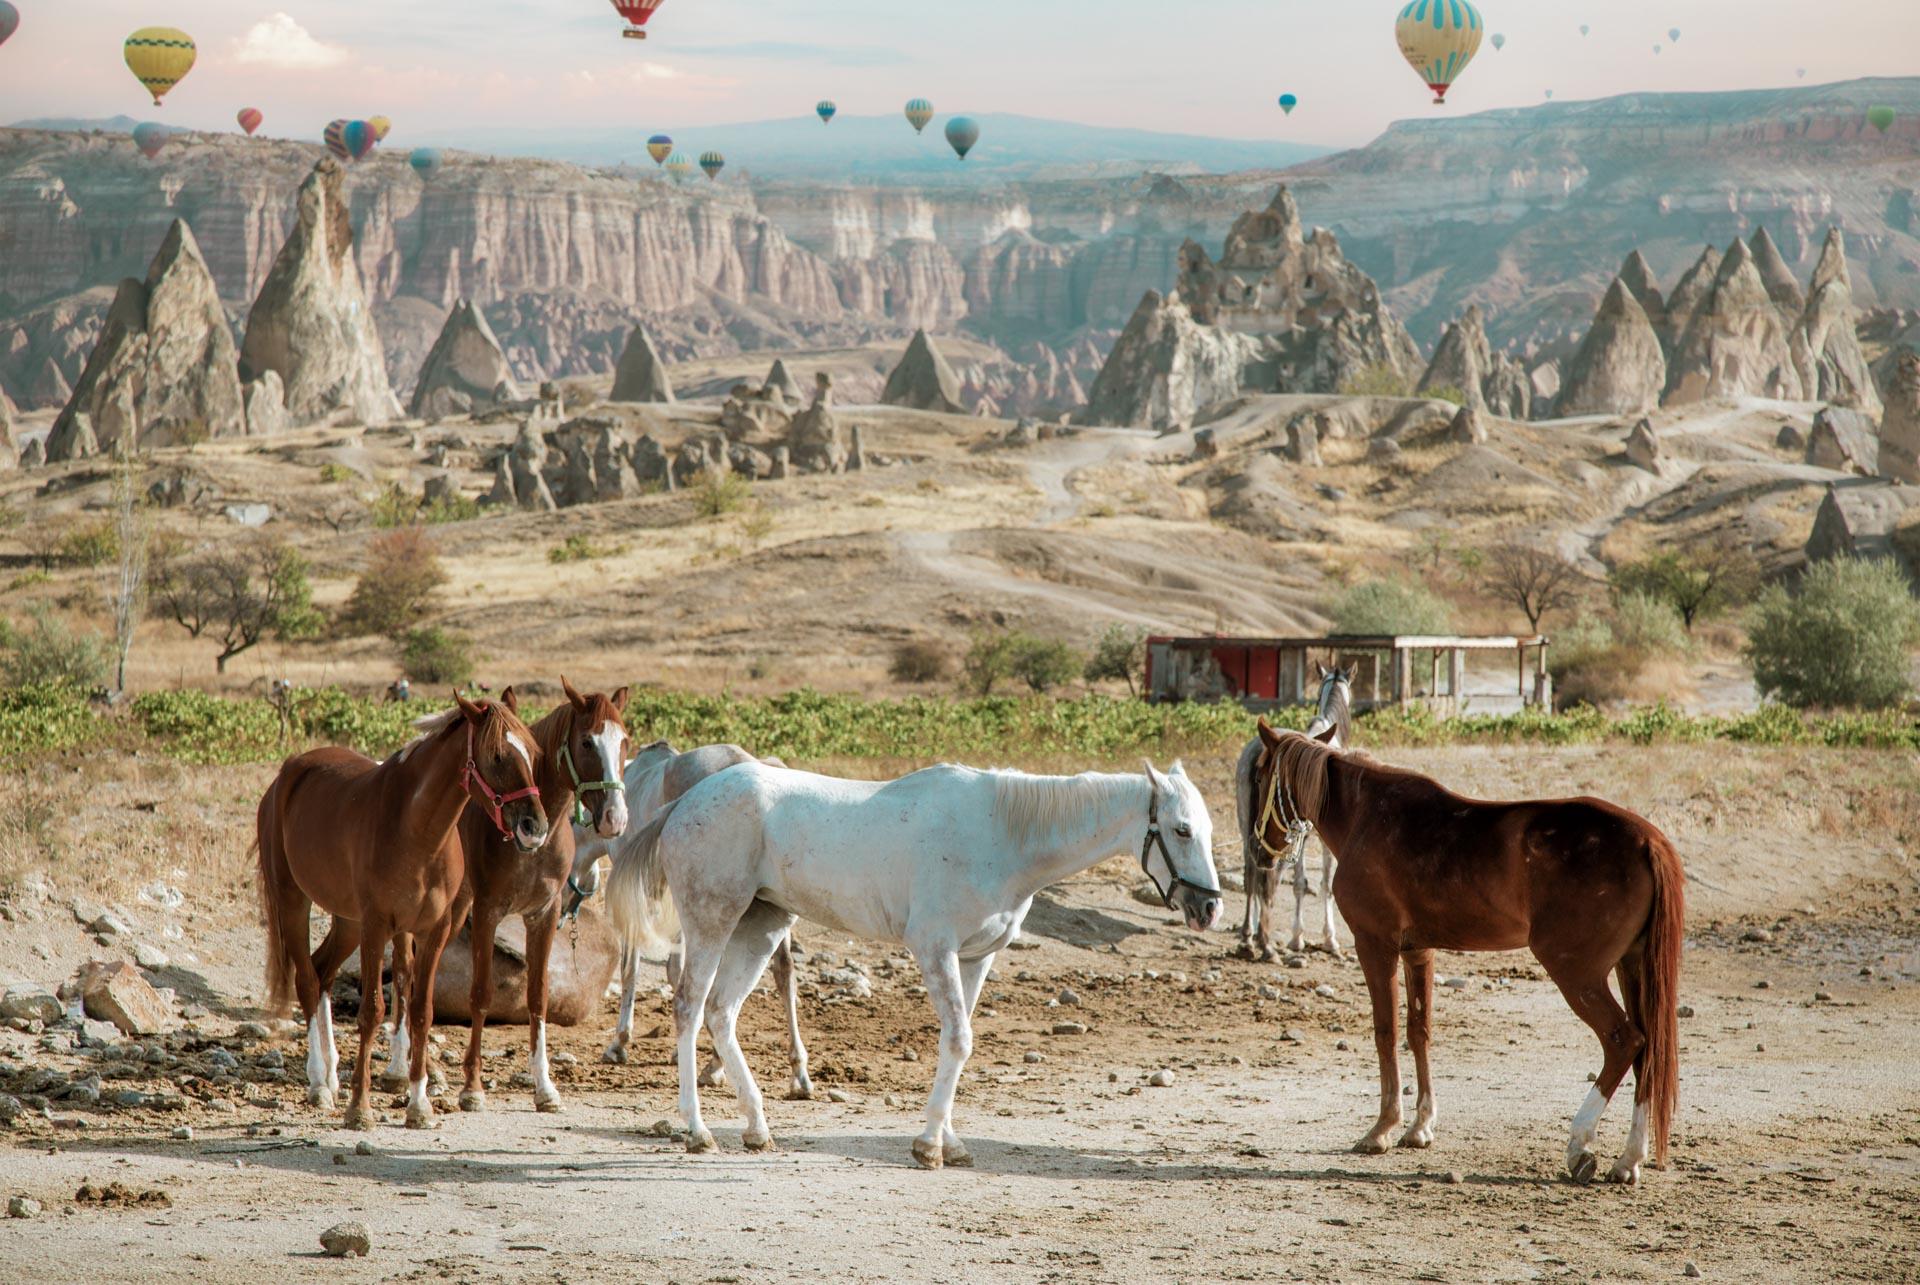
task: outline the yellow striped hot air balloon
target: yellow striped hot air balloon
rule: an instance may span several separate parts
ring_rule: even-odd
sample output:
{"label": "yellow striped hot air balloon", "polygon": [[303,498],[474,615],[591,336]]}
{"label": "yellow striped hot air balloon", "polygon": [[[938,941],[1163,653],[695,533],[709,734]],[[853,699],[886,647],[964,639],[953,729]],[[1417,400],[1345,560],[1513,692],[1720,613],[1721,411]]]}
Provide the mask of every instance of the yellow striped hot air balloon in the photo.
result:
{"label": "yellow striped hot air balloon", "polygon": [[1396,23],[1396,36],[1403,56],[1433,91],[1435,104],[1444,104],[1447,91],[1476,54],[1486,31],[1480,14],[1468,0],[1411,0],[1401,10]]}
{"label": "yellow striped hot air balloon", "polygon": [[383,115],[369,118],[367,122],[372,131],[376,143],[384,141],[391,129],[391,120]]}
{"label": "yellow striped hot air balloon", "polygon": [[196,58],[196,45],[186,32],[166,27],[147,27],[135,31],[124,41],[123,52],[127,66],[151,94],[155,105],[160,106],[162,98],[193,68]]}

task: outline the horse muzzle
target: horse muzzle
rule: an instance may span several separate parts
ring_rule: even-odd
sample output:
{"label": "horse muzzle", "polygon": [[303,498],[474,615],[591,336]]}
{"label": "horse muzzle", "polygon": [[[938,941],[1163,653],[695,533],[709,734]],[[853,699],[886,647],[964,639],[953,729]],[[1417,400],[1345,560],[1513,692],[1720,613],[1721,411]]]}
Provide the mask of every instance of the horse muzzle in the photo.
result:
{"label": "horse muzzle", "polygon": [[545,845],[549,836],[549,828],[540,818],[530,813],[515,820],[511,833],[514,844],[521,853],[534,853]]}
{"label": "horse muzzle", "polygon": [[1180,906],[1188,928],[1197,932],[1208,932],[1216,926],[1224,912],[1224,898],[1194,888],[1183,888],[1180,898]]}
{"label": "horse muzzle", "polygon": [[629,814],[623,792],[609,792],[609,796],[602,806],[596,819],[594,828],[597,835],[605,839],[614,839],[624,835],[629,823]]}

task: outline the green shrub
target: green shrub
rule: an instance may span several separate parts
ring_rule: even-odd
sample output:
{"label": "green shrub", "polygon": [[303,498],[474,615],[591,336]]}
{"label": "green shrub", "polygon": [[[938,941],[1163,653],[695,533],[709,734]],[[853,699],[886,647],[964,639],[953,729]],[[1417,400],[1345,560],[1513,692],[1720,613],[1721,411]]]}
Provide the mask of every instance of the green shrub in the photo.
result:
{"label": "green shrub", "polygon": [[1795,594],[1776,584],[1763,591],[1750,614],[1747,654],[1761,693],[1797,707],[1819,706],[1876,709],[1898,705],[1910,692],[1911,652],[1920,637],[1920,611],[1903,573],[1892,560],[1843,558],[1816,563],[1807,570]]}
{"label": "green shrub", "polygon": [[471,682],[474,666],[470,642],[463,637],[432,626],[410,630],[402,641],[400,662],[408,677],[416,682],[460,686]]}
{"label": "green shrub", "polygon": [[87,690],[105,684],[112,655],[105,639],[96,633],[75,631],[53,616],[44,605],[36,605],[31,611],[26,629],[0,628],[0,642],[5,644],[5,656],[0,665],[10,686],[64,686]]}
{"label": "green shrub", "polygon": [[390,482],[369,504],[369,517],[375,528],[390,529],[413,525],[418,519],[422,501],[396,482]]}
{"label": "green shrub", "polygon": [[1339,390],[1345,396],[1356,396],[1404,397],[1410,395],[1411,387],[1407,379],[1390,364],[1378,363],[1367,367],[1343,382]]}
{"label": "green shrub", "polygon": [[327,461],[322,464],[319,470],[319,479],[321,483],[327,485],[347,483],[353,480],[354,472],[337,461]]}
{"label": "green shrub", "polygon": [[1759,565],[1750,550],[1729,540],[1717,544],[1686,549],[1670,548],[1615,568],[1610,578],[1616,594],[1641,593],[1667,602],[1678,613],[1688,633],[1700,621],[1718,615],[1751,593],[1759,579]]}
{"label": "green shrub", "polygon": [[1432,635],[1452,632],[1453,616],[1450,605],[1424,587],[1404,579],[1380,580],[1362,581],[1346,590],[1335,603],[1332,611],[1335,633],[1346,635]]}
{"label": "green shrub", "polygon": [[1022,681],[1035,693],[1043,694],[1069,682],[1080,675],[1084,667],[1084,658],[1064,641],[1017,633],[1013,638],[1011,665],[1012,676]]}
{"label": "green shrub", "polygon": [[549,548],[547,556],[549,562],[556,565],[597,559],[614,556],[626,550],[624,545],[597,545],[584,533],[569,534],[559,545]]}
{"label": "green shrub", "polygon": [[1145,632],[1115,623],[1106,629],[1097,642],[1083,669],[1083,679],[1089,683],[1111,680],[1125,681],[1130,694],[1137,693],[1138,681],[1144,671],[1146,655]]}
{"label": "green shrub", "polygon": [[68,562],[91,568],[99,567],[114,559],[118,553],[118,540],[111,521],[100,521],[75,528],[62,535],[59,547],[60,556]]}
{"label": "green shrub", "polygon": [[915,639],[900,643],[895,648],[889,664],[889,675],[895,682],[912,683],[932,683],[945,679],[952,670],[952,658],[947,648],[937,641],[928,639]]}
{"label": "green shrub", "polygon": [[688,489],[698,515],[711,521],[743,508],[749,498],[750,486],[742,476],[736,473],[709,468],[701,471]]}
{"label": "green shrub", "polygon": [[1450,403],[1456,406],[1463,406],[1466,402],[1466,394],[1458,385],[1437,385],[1420,391],[1419,396]]}
{"label": "green shrub", "polygon": [[982,632],[974,635],[961,663],[963,689],[978,697],[989,697],[997,685],[1013,677],[1013,656],[1012,635],[1005,632]]}
{"label": "green shrub", "polygon": [[1629,592],[1621,594],[1612,611],[1612,630],[1619,645],[1649,657],[1685,655],[1691,648],[1681,615],[1668,601],[1642,592]]}
{"label": "green shrub", "polygon": [[458,493],[438,498],[429,503],[423,503],[418,510],[418,520],[429,525],[437,525],[474,520],[484,515],[485,510],[477,498]]}
{"label": "green shrub", "polygon": [[347,634],[381,634],[398,640],[431,608],[434,592],[447,581],[432,541],[419,526],[406,526],[378,533],[369,540],[366,564],[343,610],[341,622]]}

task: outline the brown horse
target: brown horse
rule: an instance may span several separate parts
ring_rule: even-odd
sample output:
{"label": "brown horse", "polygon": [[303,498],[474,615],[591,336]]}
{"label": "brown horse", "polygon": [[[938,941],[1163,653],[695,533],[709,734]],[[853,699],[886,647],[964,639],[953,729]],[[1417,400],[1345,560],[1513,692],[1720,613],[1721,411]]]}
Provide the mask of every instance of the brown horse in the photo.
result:
{"label": "brown horse", "polygon": [[[460,840],[466,856],[466,883],[462,900],[471,904],[470,1034],[459,1106],[466,1111],[484,1110],[487,1099],[481,1079],[482,1036],[494,994],[492,971],[496,928],[506,915],[520,915],[525,928],[531,1073],[539,1112],[560,1112],[562,1099],[552,1081],[546,1045],[549,959],[562,908],[562,890],[574,863],[575,840],[572,824],[554,824],[543,846],[530,854],[495,831],[481,813],[469,808],[460,823]],[[622,718],[629,689],[583,697],[562,677],[566,701],[530,728],[539,749],[537,779],[542,807],[550,818],[569,817],[605,839],[615,838],[625,832],[629,813],[620,775],[629,742]],[[407,1062],[410,1040],[397,1020],[388,1079]],[[396,946],[396,960],[408,953],[404,944]],[[456,925],[465,919],[465,910],[455,913]]]}
{"label": "brown horse", "polygon": [[[473,703],[455,695],[459,707],[418,721],[425,734],[382,763],[338,746],[317,749],[289,758],[261,800],[257,815],[259,879],[267,938],[267,982],[270,1008],[283,1013],[295,991],[308,1024],[309,1101],[330,1109],[339,1089],[329,993],[335,973],[357,946],[365,962],[352,1099],[345,1117],[348,1128],[372,1127],[367,1101],[372,1043],[383,1016],[379,966],[389,940],[402,933],[418,940],[418,965],[407,1010],[413,1038],[407,1125],[429,1127],[425,1060],[434,976],[441,953],[457,922],[466,864],[457,826],[470,800],[484,810],[492,825],[528,852],[545,844],[549,828],[535,782],[538,750],[508,688],[497,702]],[[319,953],[309,950],[309,915],[315,903],[333,918]]]}
{"label": "brown horse", "polygon": [[[1684,868],[1665,834],[1641,816],[1593,798],[1505,803],[1464,799],[1427,778],[1335,751],[1321,738],[1274,730],[1263,718],[1257,781],[1269,806],[1267,842],[1278,848],[1295,820],[1314,827],[1338,861],[1333,894],[1351,930],[1370,993],[1381,1086],[1379,1119],[1353,1149],[1365,1154],[1383,1153],[1402,1118],[1396,1048],[1396,955],[1406,967],[1409,1042],[1415,1063],[1418,1093],[1414,1124],[1398,1140],[1401,1147],[1431,1146],[1436,1111],[1428,1064],[1435,950],[1488,951],[1528,948],[1602,1044],[1603,1068],[1572,1124],[1566,1167],[1575,1181],[1589,1182],[1599,1166],[1591,1147],[1601,1116],[1629,1067],[1635,1072],[1635,1111],[1628,1141],[1608,1176],[1614,1182],[1636,1183],[1651,1133],[1654,1164],[1664,1164],[1677,1091],[1677,992],[1684,917]],[[1609,972],[1619,978],[1620,1000],[1609,989]]]}

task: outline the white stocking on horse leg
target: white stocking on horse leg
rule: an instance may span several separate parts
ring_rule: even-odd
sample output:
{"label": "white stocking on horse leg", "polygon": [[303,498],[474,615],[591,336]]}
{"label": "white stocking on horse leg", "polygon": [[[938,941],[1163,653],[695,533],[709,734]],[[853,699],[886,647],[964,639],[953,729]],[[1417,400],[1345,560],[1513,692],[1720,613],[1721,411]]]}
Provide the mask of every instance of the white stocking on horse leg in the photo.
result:
{"label": "white stocking on horse leg", "polygon": [[925,1168],[941,1168],[946,1162],[946,1139],[950,1133],[951,1113],[959,1076],[972,1050],[972,1035],[965,983],[957,956],[949,949],[916,950],[930,999],[942,1028],[939,1063],[926,1111],[926,1128],[911,1146],[914,1160]]}
{"label": "white stocking on horse leg", "polygon": [[535,1023],[531,1052],[531,1073],[533,1077],[536,1105],[542,1109],[548,1109],[548,1103],[558,1108],[561,1098],[551,1077],[546,1036],[546,1021],[538,1018]]}
{"label": "white stocking on horse leg", "polygon": [[381,1078],[384,1084],[399,1086],[407,1083],[410,1058],[410,1048],[404,994],[396,997],[393,1019],[389,1063]]}
{"label": "white stocking on horse leg", "polygon": [[776,985],[782,992],[787,1017],[792,1075],[788,1096],[789,1100],[810,1100],[814,1094],[808,1070],[808,1056],[802,1037],[797,1008],[797,987],[791,952],[791,939],[789,935],[776,951],[772,962]]}
{"label": "white stocking on horse leg", "polygon": [[1638,1182],[1640,1166],[1646,1161],[1648,1153],[1647,1135],[1648,1123],[1648,1108],[1645,1101],[1635,1103],[1632,1126],[1625,1147],[1608,1175],[1608,1181],[1632,1185]]}
{"label": "white stocking on horse leg", "polygon": [[337,1091],[337,1070],[327,1062],[330,1054],[328,1031],[330,1006],[323,996],[321,1007],[316,1009],[308,1024],[308,1049],[306,1063],[309,1104],[328,1111],[333,1108]]}
{"label": "white stocking on horse leg", "polygon": [[1572,1121],[1567,1156],[1568,1173],[1578,1182],[1590,1181],[1597,1167],[1597,1160],[1591,1149],[1600,1122],[1610,1100],[1596,1084],[1589,1092],[1582,1106]]}

